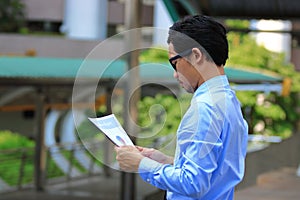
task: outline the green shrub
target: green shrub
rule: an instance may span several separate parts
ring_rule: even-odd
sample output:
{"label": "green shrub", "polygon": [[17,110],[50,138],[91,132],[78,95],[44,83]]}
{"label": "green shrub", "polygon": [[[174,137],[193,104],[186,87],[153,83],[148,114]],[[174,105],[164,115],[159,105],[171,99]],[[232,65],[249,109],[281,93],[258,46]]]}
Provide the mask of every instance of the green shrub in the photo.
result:
{"label": "green shrub", "polygon": [[12,132],[7,130],[3,131],[0,131],[0,151],[3,151],[0,154],[0,176],[4,181],[10,185],[17,185],[19,180],[18,179],[20,172],[21,166],[24,166],[23,171],[22,183],[27,183],[33,181],[34,164],[34,141],[28,139],[24,136]]}
{"label": "green shrub", "polygon": [[[17,133],[14,133],[8,130],[3,130],[5,131],[0,131],[0,164],[1,162],[0,169],[0,178],[10,185],[14,186],[18,185],[20,180],[20,184],[32,183],[34,176],[34,156],[35,152],[34,145],[35,147],[35,142]],[[64,175],[62,171],[58,168],[52,159],[48,157],[47,164],[47,176],[50,178],[56,177]],[[22,171],[23,175],[19,181],[21,171]]]}
{"label": "green shrub", "polygon": [[4,131],[0,131],[0,150],[17,148],[34,147],[34,141],[30,140],[24,136],[20,135],[16,133],[11,132],[11,131],[6,130]]}

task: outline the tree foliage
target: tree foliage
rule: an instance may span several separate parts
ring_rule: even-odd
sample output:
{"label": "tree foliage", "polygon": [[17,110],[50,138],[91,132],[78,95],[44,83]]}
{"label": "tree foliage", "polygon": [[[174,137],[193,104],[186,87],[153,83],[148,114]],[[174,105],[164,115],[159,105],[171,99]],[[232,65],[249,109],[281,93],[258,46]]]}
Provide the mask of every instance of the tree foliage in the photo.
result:
{"label": "tree foliage", "polygon": [[[273,93],[267,93],[263,94],[264,101],[260,104],[257,103],[258,97],[262,93],[258,91],[237,91],[236,93],[242,105],[242,109],[249,124],[249,133],[257,133],[269,135],[279,135],[283,137],[289,137],[292,133],[296,123],[300,116],[296,108],[300,107],[299,95],[300,87],[300,76],[299,72],[295,71],[293,64],[287,61],[286,61],[284,53],[278,53],[269,51],[265,47],[258,45],[252,35],[245,32],[228,32],[229,50],[229,58],[226,65],[227,66],[243,69],[247,68],[252,70],[256,69],[270,75],[280,76],[283,78],[288,78],[292,79],[291,92],[289,96],[282,96],[281,94]],[[143,62],[166,62],[168,58],[167,49],[153,48],[143,52],[140,60]],[[236,29],[248,29],[250,22],[247,20],[227,20],[226,22],[227,26]],[[264,129],[258,133],[255,128],[260,122],[262,122],[264,123]],[[141,103],[140,109],[148,106],[146,102],[142,102],[150,100],[143,99]],[[149,123],[149,121],[142,121],[145,120],[150,120],[150,118],[146,119],[143,114],[140,123]],[[168,110],[168,115],[172,116],[176,116],[176,111]],[[173,130],[168,128],[166,123],[165,130],[167,132]],[[180,122],[174,119],[174,122],[178,123]],[[158,101],[154,99],[151,100],[154,101]]]}
{"label": "tree foliage", "polygon": [[143,51],[142,52],[139,58],[139,61],[142,62],[167,62],[168,60],[168,52],[166,48],[162,47],[152,47],[154,48],[147,49]]}
{"label": "tree foliage", "polygon": [[1,0],[0,3],[0,32],[16,32],[20,30],[24,25],[25,21],[24,5],[21,0]]}
{"label": "tree foliage", "polygon": [[[265,98],[262,105],[257,105],[256,101],[259,92],[237,92],[238,97],[243,105],[242,108],[250,125],[250,133],[256,133],[254,128],[260,120],[264,122],[265,128],[262,134],[273,135],[280,135],[283,137],[287,137],[291,135],[296,124],[300,116],[296,108],[300,106],[299,102],[300,82],[300,73],[296,71],[293,64],[285,60],[285,53],[278,53],[267,50],[265,47],[258,45],[252,35],[243,33],[229,32],[228,37],[230,50],[229,57],[227,64],[228,66],[240,68],[255,68],[261,70],[265,70],[265,73],[275,73],[283,78],[290,78],[292,82],[291,88],[291,92],[289,96],[284,96],[274,93],[269,93],[265,94]],[[234,24],[244,24],[239,20],[229,21],[229,26],[234,26]]]}
{"label": "tree foliage", "polygon": [[139,138],[140,136],[141,140],[139,140],[140,145],[149,146],[158,138],[164,137],[171,134],[171,135],[175,136],[178,126],[183,115],[188,108],[191,96],[187,94],[181,96],[177,98],[171,95],[167,95],[157,94],[156,96],[152,97],[149,96],[144,98],[138,103],[139,115],[138,123],[141,128]]}

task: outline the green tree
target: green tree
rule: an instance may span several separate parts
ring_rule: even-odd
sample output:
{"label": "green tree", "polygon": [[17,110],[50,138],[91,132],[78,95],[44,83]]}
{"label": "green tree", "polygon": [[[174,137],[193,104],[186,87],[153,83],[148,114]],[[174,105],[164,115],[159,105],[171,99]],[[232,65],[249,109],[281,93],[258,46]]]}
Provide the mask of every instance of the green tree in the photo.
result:
{"label": "green tree", "polygon": [[[242,105],[242,109],[249,124],[249,133],[257,133],[269,135],[279,135],[285,138],[290,136],[295,128],[297,122],[300,118],[300,113],[295,109],[300,107],[299,95],[300,91],[300,73],[296,71],[292,63],[286,61],[284,53],[271,52],[264,47],[257,44],[253,37],[245,31],[237,32],[232,31],[228,33],[229,49],[229,58],[226,65],[227,66],[243,69],[257,70],[260,72],[272,75],[280,76],[283,78],[290,78],[292,82],[290,96],[282,96],[281,94],[273,93],[264,94],[265,99],[263,103],[257,105],[257,97],[261,93],[258,91],[237,91],[236,93]],[[168,58],[167,50],[159,47],[154,47],[143,52],[140,58],[140,62],[166,62]],[[248,20],[226,20],[226,25],[229,29],[236,30],[248,30],[250,23]],[[262,132],[258,132],[253,128],[260,122],[264,123],[265,127]],[[149,120],[142,116],[140,124],[149,123]],[[168,126],[166,126],[167,132],[168,130]],[[144,99],[144,101],[150,101],[145,99]]]}
{"label": "green tree", "polygon": [[[145,97],[138,103],[139,115],[138,123],[141,128],[139,136],[138,144],[142,146],[151,146],[159,138],[171,136],[175,136],[178,127],[181,119],[183,115],[186,111],[190,103],[191,95],[187,94],[183,94],[177,98],[171,95],[167,95],[157,94],[156,96],[152,97],[149,96]],[[166,144],[171,141],[166,140]]]}
{"label": "green tree", "polygon": [[152,48],[142,51],[142,52],[139,58],[140,62],[161,62],[163,63],[168,62],[168,50],[166,48],[162,47],[152,47]]}
{"label": "green tree", "polygon": [[24,25],[25,22],[24,5],[21,0],[1,0],[0,3],[0,32],[16,32],[20,30]]}
{"label": "green tree", "polygon": [[[300,73],[296,71],[292,63],[286,61],[284,53],[278,53],[269,51],[265,47],[257,45],[253,37],[249,34],[234,32],[229,32],[228,37],[230,50],[227,66],[241,68],[241,69],[246,68],[256,69],[265,73],[275,73],[283,78],[290,78],[292,82],[291,88],[291,92],[289,96],[283,96],[279,94],[272,93],[266,94],[264,105],[258,105],[255,103],[258,92],[236,92],[243,106],[243,110],[248,119],[247,119],[250,125],[250,133],[254,133],[253,128],[257,122],[262,120],[267,125],[263,134],[274,135],[279,135],[283,137],[287,137],[291,135],[300,116],[295,108],[300,106],[299,100],[300,84]],[[235,22],[240,28],[249,28],[239,26],[243,24],[247,27],[247,23],[240,22],[240,20],[230,20],[227,26],[234,26]]]}

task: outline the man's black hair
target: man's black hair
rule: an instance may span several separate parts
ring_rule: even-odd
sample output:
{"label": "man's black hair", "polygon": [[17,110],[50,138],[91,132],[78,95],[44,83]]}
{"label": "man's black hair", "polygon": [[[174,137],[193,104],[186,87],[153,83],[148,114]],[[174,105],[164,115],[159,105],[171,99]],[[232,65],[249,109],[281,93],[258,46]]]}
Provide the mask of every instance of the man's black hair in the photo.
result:
{"label": "man's black hair", "polygon": [[192,48],[197,47],[201,50],[205,49],[205,50],[208,55],[207,59],[214,61],[216,65],[220,66],[225,64],[228,57],[228,43],[226,35],[226,30],[222,24],[211,18],[207,16],[201,15],[196,15],[192,16],[188,16],[179,21],[178,21],[171,26],[169,32],[169,36],[167,42],[172,43],[176,52],[179,53]]}

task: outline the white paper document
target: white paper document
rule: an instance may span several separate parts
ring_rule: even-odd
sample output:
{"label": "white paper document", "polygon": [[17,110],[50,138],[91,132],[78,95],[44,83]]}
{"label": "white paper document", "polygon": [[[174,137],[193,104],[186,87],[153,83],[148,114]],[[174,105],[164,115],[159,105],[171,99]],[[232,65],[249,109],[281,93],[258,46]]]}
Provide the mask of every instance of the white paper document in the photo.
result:
{"label": "white paper document", "polygon": [[88,118],[91,122],[99,128],[115,145],[119,146],[130,145],[134,145],[133,143],[121,125],[117,119],[114,114],[112,114],[107,116],[96,118]]}

